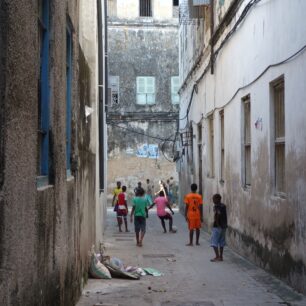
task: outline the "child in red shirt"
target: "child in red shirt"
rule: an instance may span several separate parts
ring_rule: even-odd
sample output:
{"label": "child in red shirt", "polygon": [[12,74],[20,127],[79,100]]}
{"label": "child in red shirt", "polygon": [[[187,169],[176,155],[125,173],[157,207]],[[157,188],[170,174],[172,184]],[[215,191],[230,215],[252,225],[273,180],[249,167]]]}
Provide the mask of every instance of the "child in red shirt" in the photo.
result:
{"label": "child in red shirt", "polygon": [[119,231],[122,232],[122,231],[121,227],[123,222],[122,219],[124,220],[125,227],[125,231],[128,232],[129,232],[127,224],[128,207],[127,204],[126,185],[122,187],[122,192],[118,194],[117,211],[117,220],[119,228]]}

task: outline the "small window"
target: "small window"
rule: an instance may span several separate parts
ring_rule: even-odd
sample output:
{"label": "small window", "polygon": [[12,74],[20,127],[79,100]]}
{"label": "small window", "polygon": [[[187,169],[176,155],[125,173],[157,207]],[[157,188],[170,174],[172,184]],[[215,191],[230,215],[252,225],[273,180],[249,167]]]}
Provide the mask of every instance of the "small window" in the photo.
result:
{"label": "small window", "polygon": [[215,173],[214,158],[214,119],[213,115],[214,114],[210,115],[208,119],[209,131],[209,168],[210,172],[209,173],[209,177],[213,178]]}
{"label": "small window", "polygon": [[274,131],[274,166],[275,184],[275,189],[277,193],[285,193],[285,146],[285,112],[284,89],[284,78],[281,79],[273,83],[272,87],[273,93],[273,105],[274,113],[273,111]]}
{"label": "small window", "polygon": [[144,105],[150,105],[155,104],[155,77],[150,77],[145,76],[141,77],[137,77],[137,104]]}
{"label": "small window", "polygon": [[109,76],[109,99],[110,105],[115,105],[119,104],[119,76]]}
{"label": "small window", "polygon": [[251,103],[250,96],[248,95],[242,99],[243,111],[242,118],[243,116],[243,158],[242,156],[243,164],[243,168],[242,166],[243,172],[243,183],[245,187],[250,186],[251,186]]}
{"label": "small window", "polygon": [[152,15],[152,13],[151,0],[140,0],[139,4],[140,10],[140,16],[143,17],[151,17]]}
{"label": "small window", "polygon": [[173,0],[173,6],[179,6],[179,0]]}
{"label": "small window", "polygon": [[224,182],[224,178],[225,168],[224,170],[225,162],[225,158],[224,141],[224,112],[223,110],[219,113],[220,115],[220,130],[221,134],[220,141],[221,139],[220,150],[220,156],[221,162],[220,181],[223,182]]}
{"label": "small window", "polygon": [[179,104],[179,96],[178,92],[179,88],[179,78],[178,76],[175,76],[171,77],[171,98],[172,104]]}

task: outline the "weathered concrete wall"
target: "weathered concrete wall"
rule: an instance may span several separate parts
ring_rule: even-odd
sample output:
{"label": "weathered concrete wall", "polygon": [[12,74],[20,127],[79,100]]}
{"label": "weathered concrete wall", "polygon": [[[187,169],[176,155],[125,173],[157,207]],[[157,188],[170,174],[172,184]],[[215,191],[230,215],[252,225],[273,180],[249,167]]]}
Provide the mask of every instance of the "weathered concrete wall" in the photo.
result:
{"label": "weathered concrete wall", "polygon": [[[96,156],[90,149],[90,133],[92,126],[90,118],[86,124],[84,111],[85,104],[90,105],[90,89],[91,85],[90,72],[84,56],[79,52],[78,31],[78,6],[76,1],[52,1],[50,8],[50,26],[51,30],[50,45],[50,140],[52,147],[50,155],[53,170],[50,179],[51,184],[37,189],[39,145],[38,138],[38,94],[39,64],[37,2],[9,0],[1,2],[1,25],[0,98],[1,164],[0,171],[3,184],[0,184],[0,305],[74,305],[79,296],[82,285],[87,276],[87,252],[95,241],[96,165]],[[72,176],[67,179],[66,167],[66,33],[67,13],[74,27],[73,40],[72,125],[72,155],[73,159]]]}
{"label": "weathered concrete wall", "polygon": [[[89,2],[86,0],[81,0],[79,4],[79,39],[81,48],[84,54],[84,62],[88,63],[88,68],[89,75],[87,75],[80,81],[81,87],[83,84],[88,92],[86,97],[80,97],[82,104],[81,110],[85,111],[85,106],[92,108],[93,112],[88,118],[87,129],[89,128],[90,134],[87,139],[90,141],[86,150],[89,150],[97,159],[93,162],[96,166],[95,172],[96,174],[95,198],[96,224],[96,245],[97,247],[102,240],[103,226],[105,219],[104,213],[106,204],[106,196],[102,193],[100,193],[100,188],[99,183],[100,179],[99,166],[99,145],[104,146],[106,155],[106,145],[102,144],[99,144],[99,108],[100,110],[98,94],[98,72],[99,72],[97,51],[98,53],[98,28],[97,19],[92,17],[97,15],[97,6],[96,2]],[[86,80],[90,80],[90,84],[86,84]],[[90,85],[90,88],[86,88]]]}
{"label": "weathered concrete wall", "polygon": [[[114,126],[109,126],[108,131],[108,159],[108,194],[110,195],[118,180],[128,187],[128,192],[132,192],[140,180],[144,186],[147,178],[154,184],[156,193],[159,190],[158,181],[161,180],[165,181],[172,176],[176,185],[178,181],[175,165],[172,161],[171,156],[173,142],[166,142],[163,147],[164,153],[170,162],[163,155],[161,148],[164,142],[159,139],[153,139],[137,134],[129,132],[134,131],[141,134],[155,135],[157,137],[165,137],[167,132],[170,137],[174,139],[173,131],[175,134],[176,128],[176,123],[154,122],[149,122],[143,123],[130,121],[128,124],[122,123],[119,124],[120,127]],[[142,151],[142,146],[147,144],[154,145],[160,150],[157,158],[145,157]]]}
{"label": "weathered concrete wall", "polygon": [[[306,218],[304,187],[306,182],[305,161],[306,144],[305,129],[305,104],[303,100],[306,93],[304,85],[306,79],[305,52],[301,52],[292,61],[282,62],[302,48],[305,43],[306,28],[302,13],[306,8],[306,4],[299,1],[286,8],[277,1],[264,1],[253,7],[243,22],[234,34],[226,43],[216,57],[213,74],[208,73],[201,77],[210,57],[210,52],[205,52],[198,68],[194,69],[181,90],[181,118],[185,115],[194,82],[198,80],[198,90],[194,95],[188,119],[196,123],[200,122],[204,125],[202,142],[203,150],[203,168],[199,170],[199,160],[195,150],[193,156],[195,169],[202,171],[204,199],[211,204],[211,196],[216,192],[221,193],[225,202],[228,206],[229,222],[229,244],[242,254],[250,258],[259,265],[285,280],[301,292],[306,292],[305,222]],[[286,165],[285,175],[286,179],[286,191],[284,196],[278,196],[274,187],[273,135],[271,105],[272,101],[270,83],[284,75],[285,91]],[[242,106],[241,99],[250,93],[251,99],[251,111],[252,175],[250,188],[245,188],[243,181],[242,129],[243,125]],[[212,113],[214,117],[214,154],[215,176],[210,176],[210,147],[208,122],[207,117]],[[220,113],[224,109],[225,169],[224,182],[221,181],[221,140]],[[241,6],[232,22],[228,21],[224,31],[216,41],[215,51],[233,26],[238,14],[242,12],[248,1],[242,1]],[[182,161],[182,171],[180,175],[185,181],[198,179],[196,170],[192,174],[189,170],[186,155]],[[212,212],[209,203],[204,213],[207,225],[211,222]],[[225,13],[222,8],[216,8],[221,17],[216,17],[216,30]],[[259,118],[263,124],[257,129],[255,123]],[[196,148],[197,132],[192,144]],[[229,7],[229,1],[225,1],[225,7]],[[273,68],[268,65],[280,63]]]}
{"label": "weathered concrete wall", "polygon": [[[171,76],[178,76],[178,28],[176,22],[155,22],[150,25],[145,26],[141,21],[129,21],[121,20],[119,21],[109,22],[109,32],[108,36],[109,40],[109,75],[119,76],[119,88],[120,96],[118,105],[111,105],[108,112],[117,112],[121,111],[125,112],[178,112],[178,105],[171,104]],[[156,96],[156,104],[150,106],[140,105],[136,104],[136,76],[155,76]]]}
{"label": "weathered concrete wall", "polygon": [[[109,21],[109,75],[119,76],[119,104],[108,105],[108,145],[109,169],[108,174],[109,192],[111,192],[113,185],[119,179],[130,188],[134,189],[138,181],[144,182],[148,178],[157,184],[160,179],[166,180],[172,177],[177,178],[175,164],[165,160],[161,151],[163,140],[169,138],[163,148],[167,157],[172,160],[173,156],[173,141],[177,131],[178,105],[171,104],[171,76],[178,76],[178,30],[177,21],[152,21],[149,25],[140,20],[125,20],[116,18]],[[154,105],[140,105],[136,103],[136,76],[155,76],[155,90],[156,96]],[[145,144],[153,145],[160,150],[158,158],[151,158],[139,157],[141,150]],[[144,135],[154,136],[149,137]]]}

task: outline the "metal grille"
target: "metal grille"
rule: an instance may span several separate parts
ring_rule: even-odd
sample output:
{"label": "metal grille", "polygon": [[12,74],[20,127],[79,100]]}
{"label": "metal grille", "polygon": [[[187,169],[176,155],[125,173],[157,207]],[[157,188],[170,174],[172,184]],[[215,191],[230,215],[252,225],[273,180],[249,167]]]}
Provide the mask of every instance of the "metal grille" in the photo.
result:
{"label": "metal grille", "polygon": [[143,17],[148,17],[152,16],[152,13],[151,0],[140,0],[140,16]]}

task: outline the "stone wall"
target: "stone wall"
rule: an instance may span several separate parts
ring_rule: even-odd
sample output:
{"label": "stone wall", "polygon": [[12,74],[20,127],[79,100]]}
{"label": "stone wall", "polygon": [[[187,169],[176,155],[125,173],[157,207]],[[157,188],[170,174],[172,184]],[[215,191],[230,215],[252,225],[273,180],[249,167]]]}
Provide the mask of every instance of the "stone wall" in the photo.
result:
{"label": "stone wall", "polygon": [[[78,43],[78,7],[76,1],[51,0],[50,11],[51,16],[50,25],[51,30],[50,45],[50,134],[52,173],[50,184],[38,187],[37,182],[39,159],[38,115],[39,111],[38,90],[39,71],[38,24],[38,12],[37,1],[10,0],[1,2],[0,55],[0,137],[0,245],[0,305],[75,305],[87,275],[88,261],[87,252],[95,241],[96,165],[96,155],[89,148],[91,124],[90,117],[86,123],[85,114],[85,105],[91,105],[89,94],[91,85],[90,71]],[[72,122],[72,177],[66,175],[66,35],[67,15],[74,29],[73,35]]]}
{"label": "stone wall", "polygon": [[[212,208],[212,195],[219,192],[228,208],[228,219],[229,223],[228,240],[230,246],[260,266],[273,273],[301,292],[306,293],[305,219],[306,215],[305,185],[306,181],[306,162],[305,155],[306,149],[305,124],[305,85],[306,75],[305,46],[306,24],[302,13],[306,8],[306,2],[293,3],[289,8],[285,8],[277,1],[267,1],[264,6],[257,2],[248,8],[249,1],[237,0],[215,1],[215,10],[219,16],[215,18],[214,47],[215,52],[221,48],[215,55],[212,75],[209,63],[211,46],[204,49],[202,56],[198,63],[191,63],[190,69],[184,72],[187,77],[181,92],[181,119],[185,116],[189,107],[188,120],[193,124],[193,136],[190,145],[194,148],[193,153],[182,155],[180,162],[181,166],[180,179],[186,182],[199,181],[202,172],[202,185],[204,200],[207,204],[204,210],[205,225],[208,231],[213,217]],[[284,116],[285,134],[284,171],[285,185],[282,191],[277,190],[276,182],[277,168],[275,149],[275,134],[273,86],[282,77],[284,82]],[[251,145],[250,180],[246,184],[245,177],[244,126],[244,97],[250,97],[250,123]],[[245,17],[235,32],[231,30],[242,13]],[[190,43],[195,42],[198,38],[194,35],[188,37]],[[202,124],[201,136],[197,131],[197,124]],[[190,170],[188,158],[192,160],[194,172]],[[199,143],[202,148],[202,155],[199,159],[198,150]],[[224,43],[228,33],[232,33],[229,39]],[[188,126],[183,120],[180,127]],[[194,93],[191,104],[190,96],[194,89]],[[224,151],[220,150],[222,142]],[[242,44],[249,48],[241,48]],[[211,126],[209,118],[213,118]],[[194,85],[196,81],[197,86],[195,91]],[[293,38],[292,33],[298,34]]]}
{"label": "stone wall", "polygon": [[[140,180],[144,183],[147,178],[154,182],[157,189],[159,179],[166,180],[173,176],[177,184],[177,177],[175,165],[173,159],[176,148],[173,143],[177,133],[178,126],[177,122],[179,105],[171,103],[171,76],[178,76],[178,27],[177,20],[146,21],[140,18],[131,20],[111,18],[108,25],[109,29],[109,74],[113,76],[119,76],[119,104],[109,104],[107,116],[108,128],[108,179],[109,185],[108,190],[109,196],[117,180],[123,181],[132,191]],[[136,103],[136,76],[155,76],[155,105],[140,105]],[[154,156],[154,150],[158,150],[158,156]]]}

